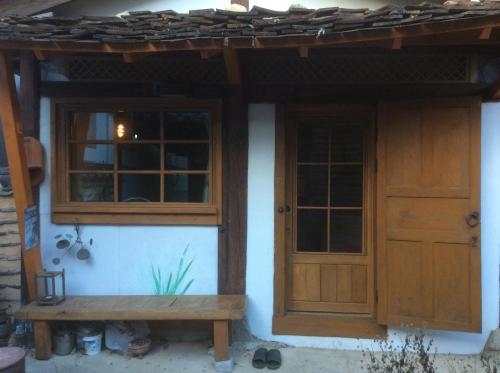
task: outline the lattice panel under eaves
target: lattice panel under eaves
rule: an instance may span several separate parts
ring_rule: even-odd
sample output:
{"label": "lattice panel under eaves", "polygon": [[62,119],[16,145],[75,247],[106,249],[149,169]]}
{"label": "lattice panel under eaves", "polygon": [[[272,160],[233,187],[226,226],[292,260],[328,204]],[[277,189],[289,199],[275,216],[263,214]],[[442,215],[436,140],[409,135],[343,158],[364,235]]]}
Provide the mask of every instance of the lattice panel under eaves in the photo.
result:
{"label": "lattice panel under eaves", "polygon": [[408,83],[462,83],[471,81],[471,59],[469,55],[459,54],[393,54],[389,52],[384,54],[364,54],[312,55],[307,58],[303,58],[288,56],[252,56],[248,61],[249,81],[258,84],[287,84],[295,82],[305,84],[317,84],[350,83],[354,84],[367,83],[383,83],[387,84]]}
{"label": "lattice panel under eaves", "polygon": [[160,58],[140,60],[134,63],[126,63],[119,58],[74,57],[65,61],[69,80],[78,81],[150,81],[195,82],[203,84],[220,84],[225,82],[225,70],[224,65],[221,59],[215,59],[205,60],[190,58]]}

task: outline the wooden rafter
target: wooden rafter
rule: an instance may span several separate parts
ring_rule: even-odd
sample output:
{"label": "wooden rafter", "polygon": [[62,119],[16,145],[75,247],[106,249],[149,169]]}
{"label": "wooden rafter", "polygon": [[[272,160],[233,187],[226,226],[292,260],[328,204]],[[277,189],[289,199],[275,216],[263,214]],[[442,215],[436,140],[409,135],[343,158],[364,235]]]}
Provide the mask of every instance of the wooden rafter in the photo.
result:
{"label": "wooden rafter", "polygon": [[302,46],[298,48],[299,52],[299,56],[302,58],[308,58],[309,56],[309,48],[306,46]]}
{"label": "wooden rafter", "polygon": [[23,130],[20,117],[20,110],[15,85],[10,52],[0,51],[0,90],[2,99],[0,101],[0,116],[2,123],[6,151],[8,160],[9,170],[11,177],[18,223],[24,267],[25,268],[28,296],[32,301],[35,296],[35,273],[41,270],[41,258],[39,245],[26,251],[25,241],[24,222],[24,212],[26,208],[32,206],[33,202],[31,187],[24,146]]}
{"label": "wooden rafter", "polygon": [[481,32],[479,38],[481,40],[488,40],[490,38],[492,31],[492,27],[485,27]]}

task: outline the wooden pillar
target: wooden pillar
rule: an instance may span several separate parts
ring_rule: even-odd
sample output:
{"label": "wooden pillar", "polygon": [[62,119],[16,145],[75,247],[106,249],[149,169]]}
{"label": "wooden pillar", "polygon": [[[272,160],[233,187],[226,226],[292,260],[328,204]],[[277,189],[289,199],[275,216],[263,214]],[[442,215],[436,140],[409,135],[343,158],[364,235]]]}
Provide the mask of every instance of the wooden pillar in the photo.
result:
{"label": "wooden pillar", "polygon": [[247,183],[248,161],[248,106],[242,86],[233,84],[228,86],[226,99],[224,101],[223,134],[223,223],[219,235],[219,257],[218,286],[219,294],[245,294],[246,260],[247,220]]}
{"label": "wooden pillar", "polygon": [[28,207],[32,206],[33,202],[30,180],[26,160],[26,156],[24,146],[24,136],[20,116],[20,110],[16,91],[11,57],[9,52],[5,51],[0,51],[0,118],[2,122],[5,145],[14,195],[22,250],[23,262],[25,267],[28,298],[33,300],[35,296],[35,285],[34,276],[36,272],[41,270],[41,260],[39,246],[34,247],[27,251],[25,245],[24,222],[24,210]]}
{"label": "wooden pillar", "polygon": [[24,136],[29,136],[38,139],[39,137],[40,93],[40,75],[39,62],[32,51],[27,50],[25,51],[20,51],[20,92],[19,97],[21,121],[23,124],[23,130]]}

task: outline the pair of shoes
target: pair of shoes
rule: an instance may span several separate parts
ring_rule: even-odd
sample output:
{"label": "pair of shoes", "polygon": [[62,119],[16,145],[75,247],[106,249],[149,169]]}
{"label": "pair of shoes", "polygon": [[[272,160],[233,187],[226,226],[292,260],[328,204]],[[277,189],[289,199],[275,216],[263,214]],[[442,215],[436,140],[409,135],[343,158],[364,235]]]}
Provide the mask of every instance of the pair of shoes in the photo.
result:
{"label": "pair of shoes", "polygon": [[275,370],[281,367],[281,354],[279,350],[275,349],[268,350],[264,348],[259,348],[254,354],[252,361],[253,368],[262,369],[267,366],[268,369]]}

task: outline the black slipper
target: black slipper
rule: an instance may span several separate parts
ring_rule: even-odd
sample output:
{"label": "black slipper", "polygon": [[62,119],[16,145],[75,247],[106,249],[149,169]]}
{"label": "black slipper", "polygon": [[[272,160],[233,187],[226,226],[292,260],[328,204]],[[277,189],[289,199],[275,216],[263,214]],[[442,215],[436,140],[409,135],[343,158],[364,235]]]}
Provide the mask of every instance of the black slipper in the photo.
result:
{"label": "black slipper", "polygon": [[279,369],[281,366],[281,354],[279,350],[275,349],[271,349],[267,354],[267,365],[268,369],[273,370]]}
{"label": "black slipper", "polygon": [[252,361],[252,365],[253,367],[258,369],[262,369],[266,366],[267,362],[267,353],[268,353],[267,349],[263,348],[258,348],[254,354]]}

